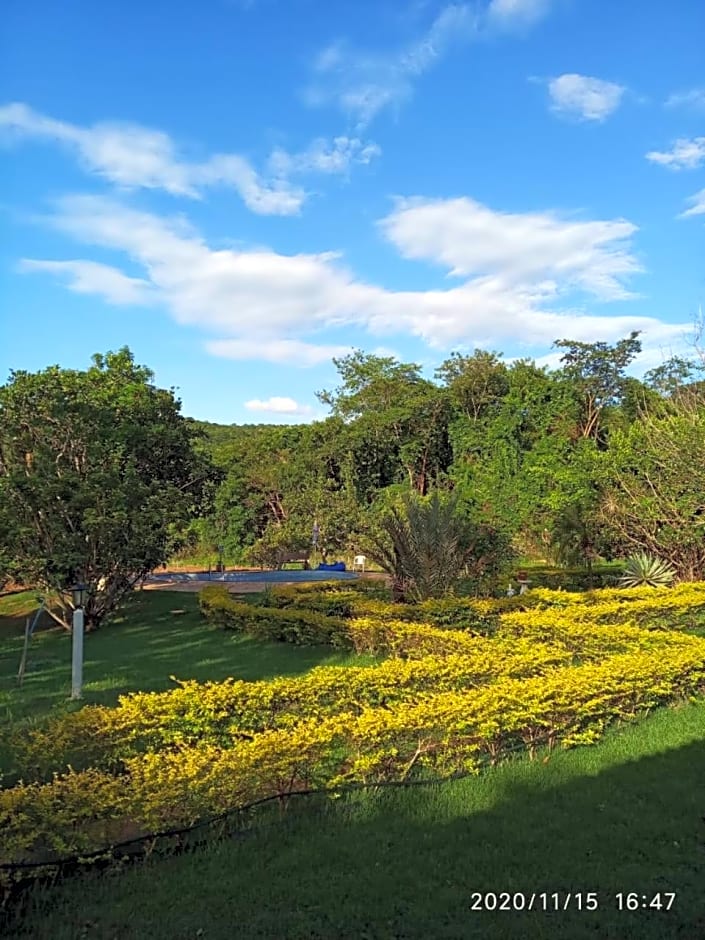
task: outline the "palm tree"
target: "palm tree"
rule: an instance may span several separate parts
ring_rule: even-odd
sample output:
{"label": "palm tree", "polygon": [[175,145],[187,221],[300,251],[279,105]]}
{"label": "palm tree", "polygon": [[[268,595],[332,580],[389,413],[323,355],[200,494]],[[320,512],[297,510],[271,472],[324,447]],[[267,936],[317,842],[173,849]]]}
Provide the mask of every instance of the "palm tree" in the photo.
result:
{"label": "palm tree", "polygon": [[393,597],[397,600],[418,600],[443,596],[451,592],[455,583],[464,571],[470,550],[472,527],[458,512],[455,494],[443,496],[436,490],[430,496],[424,498],[410,493],[404,494],[398,504],[390,508],[382,518],[377,531],[369,531],[367,554],[391,575]]}
{"label": "palm tree", "polygon": [[599,533],[597,525],[583,505],[575,503],[566,507],[556,520],[551,537],[551,542],[559,562],[565,565],[585,565],[588,573],[588,583],[591,587],[593,580],[592,567],[594,562],[600,558],[598,549]]}

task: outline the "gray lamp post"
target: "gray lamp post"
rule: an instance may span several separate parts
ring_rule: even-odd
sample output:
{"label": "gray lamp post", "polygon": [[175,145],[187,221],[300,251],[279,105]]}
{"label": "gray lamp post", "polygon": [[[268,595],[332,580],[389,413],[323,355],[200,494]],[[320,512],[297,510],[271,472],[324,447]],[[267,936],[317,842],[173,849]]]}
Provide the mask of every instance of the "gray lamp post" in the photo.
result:
{"label": "gray lamp post", "polygon": [[82,695],[83,651],[84,619],[84,612],[83,608],[86,600],[87,589],[84,584],[78,583],[72,587],[74,608],[72,623],[72,678],[71,699],[80,699]]}

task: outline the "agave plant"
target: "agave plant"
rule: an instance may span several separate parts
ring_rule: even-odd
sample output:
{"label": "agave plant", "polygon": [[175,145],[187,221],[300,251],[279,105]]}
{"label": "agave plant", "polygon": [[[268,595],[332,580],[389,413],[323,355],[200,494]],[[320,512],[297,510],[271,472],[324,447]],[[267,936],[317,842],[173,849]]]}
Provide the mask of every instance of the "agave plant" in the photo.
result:
{"label": "agave plant", "polygon": [[646,586],[659,587],[669,586],[674,580],[676,572],[668,563],[648,553],[642,552],[634,555],[627,559],[624,571],[619,582],[626,587]]}

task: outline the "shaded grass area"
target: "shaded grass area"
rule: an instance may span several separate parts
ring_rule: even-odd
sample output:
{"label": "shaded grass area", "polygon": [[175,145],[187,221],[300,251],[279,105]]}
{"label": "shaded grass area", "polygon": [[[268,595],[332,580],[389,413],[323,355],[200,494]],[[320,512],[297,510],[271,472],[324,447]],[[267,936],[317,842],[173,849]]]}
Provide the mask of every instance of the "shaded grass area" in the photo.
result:
{"label": "shaded grass area", "polygon": [[[270,814],[245,838],[228,840],[188,855],[152,861],[116,875],[84,875],[36,892],[21,930],[16,924],[14,936],[67,940],[77,937],[116,938],[249,938],[375,940],[443,938],[613,940],[693,939],[705,936],[705,703],[661,710],[636,725],[614,730],[599,745],[553,754],[549,761],[518,759],[471,779],[429,787],[358,794],[337,801],[292,803],[283,817]],[[598,892],[599,911],[575,909],[527,912],[472,910],[474,892],[560,893],[561,906],[568,892]],[[619,911],[615,893],[677,892],[671,910]]]}
{"label": "shaded grass area", "polygon": [[[180,679],[221,680],[230,677],[251,680],[301,674],[318,665],[364,664],[375,659],[332,650],[328,647],[298,647],[281,643],[266,643],[208,625],[199,615],[197,595],[184,592],[138,591],[131,595],[109,623],[85,637],[84,703],[113,704],[119,695],[131,691],[156,691],[175,687],[170,675]],[[71,637],[66,631],[52,627],[50,618],[45,614],[31,641],[26,674],[22,688],[17,687],[17,673],[23,645],[25,618],[37,607],[34,593],[26,592],[0,598],[0,723],[27,718],[40,718],[49,713],[77,707],[68,702],[71,679]],[[246,601],[256,603],[257,594],[244,595]]]}

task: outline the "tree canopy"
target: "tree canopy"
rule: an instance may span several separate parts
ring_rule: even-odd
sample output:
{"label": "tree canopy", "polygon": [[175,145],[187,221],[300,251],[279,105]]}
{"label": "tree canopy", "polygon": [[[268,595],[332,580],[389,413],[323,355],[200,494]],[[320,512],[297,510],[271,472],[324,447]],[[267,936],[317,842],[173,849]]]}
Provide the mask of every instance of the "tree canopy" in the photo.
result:
{"label": "tree canopy", "polygon": [[227,475],[215,502],[231,533],[232,549],[309,542],[313,521],[320,525],[322,543],[341,553],[358,549],[370,524],[377,525],[405,493],[420,496],[454,489],[460,506],[476,521],[512,539],[519,550],[586,565],[649,544],[654,552],[658,544],[633,530],[630,538],[615,524],[607,525],[605,500],[618,500],[620,473],[626,473],[625,442],[646,431],[649,422],[705,406],[698,362],[675,357],[638,379],[628,373],[641,347],[637,331],[614,343],[556,340],[561,357],[557,368],[541,367],[528,358],[505,363],[500,353],[477,349],[469,353],[454,352],[436,368],[433,379],[424,376],[420,365],[358,351],[332,361],[340,379],[335,389],[317,393],[331,415],[306,427],[242,426],[214,431],[213,455]]}
{"label": "tree canopy", "polygon": [[389,520],[405,506],[417,522],[429,497],[439,519],[451,491],[454,509],[466,520],[477,558],[507,557],[510,540],[517,551],[583,565],[640,550],[664,556],[680,577],[705,577],[702,464],[704,399],[701,363],[675,357],[638,379],[627,373],[641,347],[637,332],[615,343],[557,340],[562,359],[556,368],[541,367],[528,358],[506,362],[495,351],[452,352],[429,379],[418,364],[357,351],[332,361],[340,379],[335,389],[317,393],[330,412],[327,418],[302,425],[215,425],[183,418],[173,391],[157,389],[150,369],[136,365],[128,349],[96,357],[86,372],[51,367],[34,375],[17,371],[0,391],[0,577],[15,574],[47,589],[64,590],[72,580],[85,579],[92,587],[90,618],[97,624],[129,586],[181,547],[223,548],[230,561],[259,561],[280,551],[310,547],[314,523],[319,531],[318,547],[337,557],[359,553],[373,536],[390,544]]}
{"label": "tree canopy", "polygon": [[171,391],[156,388],[151,370],[136,364],[128,348],[93,357],[92,367],[83,371],[50,367],[37,373],[13,372],[8,383],[0,389],[0,530],[15,576],[62,597],[63,613],[57,617],[68,628],[71,584],[82,581],[89,588],[86,616],[88,628],[96,627],[130,587],[169,557],[178,544],[178,533],[192,514],[205,510],[202,499],[212,472],[209,459],[193,450],[197,429],[180,414],[180,405]]}

